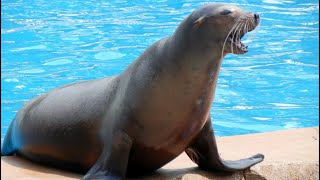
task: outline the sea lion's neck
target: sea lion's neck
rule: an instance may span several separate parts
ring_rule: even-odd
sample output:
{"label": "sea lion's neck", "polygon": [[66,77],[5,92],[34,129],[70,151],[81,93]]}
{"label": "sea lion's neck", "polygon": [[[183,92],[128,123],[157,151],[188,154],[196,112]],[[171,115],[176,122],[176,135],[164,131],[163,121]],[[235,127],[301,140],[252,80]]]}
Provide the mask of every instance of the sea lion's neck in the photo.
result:
{"label": "sea lion's neck", "polygon": [[212,63],[220,64],[224,57],[226,53],[223,53],[222,46],[223,43],[208,39],[201,35],[201,30],[194,27],[194,20],[191,18],[186,18],[178,27],[172,36],[169,37],[166,42],[167,44],[167,49],[164,49],[170,58],[167,60],[173,63],[178,63],[183,66],[191,66],[192,68],[197,67],[207,68]]}
{"label": "sea lion's neck", "polygon": [[214,97],[219,71],[225,54],[222,54],[222,46],[219,42],[210,44],[193,34],[198,33],[192,28],[192,24],[187,20],[180,25],[172,36],[157,43],[155,52],[160,52],[164,58],[160,59],[151,59],[158,63],[151,63],[156,64],[163,69],[159,74],[158,84],[159,86],[168,87],[174,84],[176,93],[185,94],[182,96],[178,94],[171,97],[173,101],[180,102],[180,96],[185,104],[192,103],[198,104],[197,108],[201,109],[201,112],[208,112],[212,101]]}

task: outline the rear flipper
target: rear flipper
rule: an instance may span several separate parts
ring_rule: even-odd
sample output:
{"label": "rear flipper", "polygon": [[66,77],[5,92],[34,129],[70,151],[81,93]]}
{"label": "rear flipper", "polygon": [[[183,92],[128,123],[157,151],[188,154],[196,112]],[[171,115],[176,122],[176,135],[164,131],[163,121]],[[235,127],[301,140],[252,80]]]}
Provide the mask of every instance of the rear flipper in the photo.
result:
{"label": "rear flipper", "polygon": [[205,170],[220,171],[231,172],[244,170],[264,160],[264,155],[260,154],[257,154],[249,158],[233,161],[226,160],[222,160],[219,155],[217,147],[216,140],[214,136],[214,132],[212,127],[210,118],[209,118],[199,135],[193,144],[189,147],[185,151],[192,161],[196,163],[201,168]]}
{"label": "rear flipper", "polygon": [[4,139],[3,143],[1,147],[1,156],[7,156],[14,155],[16,151],[16,150],[13,145],[12,138],[12,131],[13,125],[15,121],[16,120],[12,120],[12,121],[8,129]]}

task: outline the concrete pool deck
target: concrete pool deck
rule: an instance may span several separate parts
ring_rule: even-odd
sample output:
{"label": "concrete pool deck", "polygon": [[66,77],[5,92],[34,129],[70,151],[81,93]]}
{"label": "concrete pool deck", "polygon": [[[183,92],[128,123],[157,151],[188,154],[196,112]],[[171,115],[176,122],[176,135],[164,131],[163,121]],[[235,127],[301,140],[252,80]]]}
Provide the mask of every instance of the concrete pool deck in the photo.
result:
{"label": "concrete pool deck", "polygon": [[[306,128],[271,132],[218,138],[217,141],[220,154],[225,159],[231,160],[243,158],[257,153],[261,153],[265,155],[265,160],[261,163],[254,166],[249,170],[232,174],[212,173],[206,172],[199,170],[195,164],[184,153],[156,172],[143,178],[144,179],[214,179],[227,180],[231,179],[248,180],[259,180],[268,179],[285,180],[289,179],[296,180],[304,179],[313,180],[319,179],[319,127]],[[1,157],[1,179],[9,180],[20,179],[81,179],[82,175],[72,173],[46,167],[40,166],[18,157]]]}

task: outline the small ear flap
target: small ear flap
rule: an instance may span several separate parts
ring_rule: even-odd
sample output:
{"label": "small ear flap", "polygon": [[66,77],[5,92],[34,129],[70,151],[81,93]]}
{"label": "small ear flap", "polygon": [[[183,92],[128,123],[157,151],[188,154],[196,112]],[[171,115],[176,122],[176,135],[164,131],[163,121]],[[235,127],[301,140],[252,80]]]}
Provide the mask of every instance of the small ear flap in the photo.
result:
{"label": "small ear flap", "polygon": [[194,26],[192,27],[196,28],[199,28],[205,21],[206,17],[204,16],[201,17],[197,20],[194,22]]}

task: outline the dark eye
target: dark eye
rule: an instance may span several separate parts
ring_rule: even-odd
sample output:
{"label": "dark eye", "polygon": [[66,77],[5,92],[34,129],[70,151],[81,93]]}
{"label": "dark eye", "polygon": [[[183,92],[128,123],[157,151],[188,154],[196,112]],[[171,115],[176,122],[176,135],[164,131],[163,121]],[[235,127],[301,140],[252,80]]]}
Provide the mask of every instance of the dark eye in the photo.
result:
{"label": "dark eye", "polygon": [[224,10],[219,14],[222,15],[227,15],[233,13],[229,10]]}

